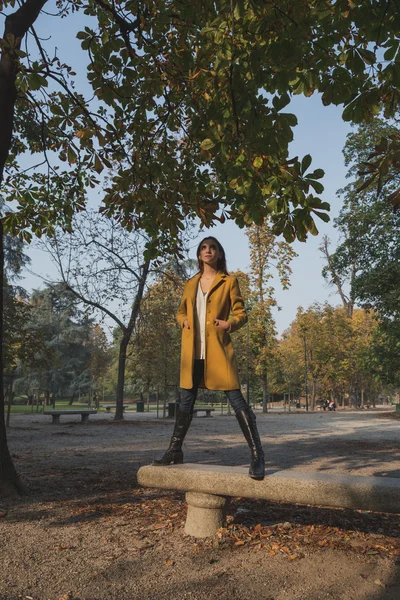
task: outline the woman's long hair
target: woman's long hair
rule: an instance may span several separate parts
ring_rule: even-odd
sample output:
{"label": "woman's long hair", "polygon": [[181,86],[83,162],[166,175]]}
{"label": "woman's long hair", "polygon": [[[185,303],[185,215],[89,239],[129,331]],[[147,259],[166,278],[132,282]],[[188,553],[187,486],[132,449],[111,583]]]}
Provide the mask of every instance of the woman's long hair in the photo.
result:
{"label": "woman's long hair", "polygon": [[215,237],[211,236],[207,236],[202,240],[198,246],[196,254],[198,261],[199,271],[203,274],[204,268],[203,261],[199,259],[200,254],[200,250],[203,243],[207,240],[213,240],[216,244],[219,251],[222,255],[218,260],[217,265],[217,270],[229,275],[227,268],[225,252],[221,244]]}

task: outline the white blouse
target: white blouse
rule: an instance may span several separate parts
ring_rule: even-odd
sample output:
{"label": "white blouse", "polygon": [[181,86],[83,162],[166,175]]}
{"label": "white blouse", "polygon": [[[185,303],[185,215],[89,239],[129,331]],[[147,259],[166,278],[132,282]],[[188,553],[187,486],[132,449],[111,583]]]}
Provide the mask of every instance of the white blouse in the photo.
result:
{"label": "white blouse", "polygon": [[195,308],[195,359],[205,359],[205,338],[206,316],[206,312],[208,293],[204,293],[199,282],[197,292]]}

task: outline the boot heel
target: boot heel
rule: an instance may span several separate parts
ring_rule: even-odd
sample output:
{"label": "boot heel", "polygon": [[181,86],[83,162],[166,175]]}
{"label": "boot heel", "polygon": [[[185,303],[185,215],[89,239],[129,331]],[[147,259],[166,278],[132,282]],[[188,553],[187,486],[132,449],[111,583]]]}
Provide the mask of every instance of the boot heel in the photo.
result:
{"label": "boot heel", "polygon": [[189,413],[183,413],[178,411],[173,434],[170,442],[170,446],[161,459],[154,460],[152,464],[156,466],[175,464],[183,464],[183,459],[182,444],[191,422],[193,416]]}
{"label": "boot heel", "polygon": [[168,466],[172,464],[183,464],[183,451],[176,451],[168,450],[161,459],[153,460],[152,464],[155,466]]}

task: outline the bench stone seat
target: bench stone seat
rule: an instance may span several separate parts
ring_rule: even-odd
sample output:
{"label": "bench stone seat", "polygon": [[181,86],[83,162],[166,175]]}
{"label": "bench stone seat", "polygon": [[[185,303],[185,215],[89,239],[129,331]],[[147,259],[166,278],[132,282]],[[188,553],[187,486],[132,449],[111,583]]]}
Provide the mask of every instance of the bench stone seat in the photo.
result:
{"label": "bench stone seat", "polygon": [[[110,409],[116,409],[116,404],[101,404],[100,406],[101,408],[105,408],[107,413],[108,413],[112,410]],[[124,412],[128,405],[123,405],[123,410]]]}
{"label": "bench stone seat", "polygon": [[60,416],[65,415],[81,415],[81,422],[84,423],[88,422],[89,416],[93,414],[97,414],[97,410],[52,410],[48,411],[44,411],[43,414],[52,416],[52,424],[60,424]]}
{"label": "bench stone seat", "polygon": [[193,410],[193,414],[196,418],[199,412],[204,412],[207,414],[204,416],[208,417],[211,417],[211,413],[215,411],[215,409],[211,408],[194,408]]}
{"label": "bench stone seat", "polygon": [[180,465],[141,467],[138,472],[138,481],[141,486],[185,491],[188,504],[188,514],[184,532],[197,537],[207,537],[213,535],[224,523],[228,497],[240,497],[260,499],[298,504],[317,505],[394,513],[400,513],[400,478],[358,476],[320,472],[312,472],[295,470],[275,471],[266,471],[264,481],[251,480],[248,475],[248,468],[195,464],[187,464]]}

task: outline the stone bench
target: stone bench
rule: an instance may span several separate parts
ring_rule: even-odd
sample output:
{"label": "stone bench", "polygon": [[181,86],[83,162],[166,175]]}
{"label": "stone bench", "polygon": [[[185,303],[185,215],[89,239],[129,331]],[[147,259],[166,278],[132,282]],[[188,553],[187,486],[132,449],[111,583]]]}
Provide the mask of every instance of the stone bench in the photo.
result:
{"label": "stone bench", "polygon": [[81,422],[85,424],[88,420],[90,415],[97,414],[97,410],[53,410],[49,411],[44,411],[43,414],[52,416],[52,424],[60,424],[60,416],[65,415],[81,415]]}
{"label": "stone bench", "polygon": [[[116,405],[114,404],[105,404],[107,405],[101,404],[100,406],[101,408],[105,408],[107,413],[110,413],[111,409],[116,409]],[[127,405],[123,405],[123,410],[124,412],[127,407]]]}
{"label": "stone bench", "polygon": [[195,464],[185,464],[166,466],[144,466],[139,469],[137,479],[141,486],[185,491],[188,508],[185,533],[197,537],[206,537],[214,535],[217,530],[224,525],[226,508],[230,497],[241,497],[298,504],[317,505],[383,512],[400,513],[400,478],[358,476],[337,474],[330,474],[323,472],[304,472],[295,470],[275,471],[266,471],[264,481],[252,480],[248,475],[248,468]]}
{"label": "stone bench", "polygon": [[193,416],[197,417],[198,413],[200,412],[204,412],[207,414],[204,416],[208,417],[211,417],[211,413],[215,411],[215,409],[211,408],[196,408],[194,409],[193,410]]}

